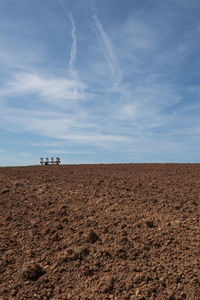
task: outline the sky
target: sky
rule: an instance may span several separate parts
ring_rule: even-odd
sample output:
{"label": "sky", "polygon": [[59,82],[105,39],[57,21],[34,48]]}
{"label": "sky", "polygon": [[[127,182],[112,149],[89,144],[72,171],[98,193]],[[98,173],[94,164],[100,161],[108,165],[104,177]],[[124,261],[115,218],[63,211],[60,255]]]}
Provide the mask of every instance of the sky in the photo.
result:
{"label": "sky", "polygon": [[0,0],[0,7],[0,166],[39,164],[40,157],[60,157],[63,164],[98,163],[183,162],[200,162],[200,0],[41,0]]}

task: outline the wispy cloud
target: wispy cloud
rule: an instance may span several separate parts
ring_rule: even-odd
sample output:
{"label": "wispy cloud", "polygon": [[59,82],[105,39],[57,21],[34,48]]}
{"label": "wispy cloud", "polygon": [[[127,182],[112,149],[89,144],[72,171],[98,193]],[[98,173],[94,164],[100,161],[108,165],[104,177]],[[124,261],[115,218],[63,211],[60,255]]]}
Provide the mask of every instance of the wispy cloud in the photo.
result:
{"label": "wispy cloud", "polygon": [[103,49],[103,51],[104,55],[109,67],[112,74],[112,76],[114,80],[114,86],[117,87],[120,83],[122,79],[122,72],[119,66],[119,63],[117,58],[115,54],[113,45],[109,36],[104,29],[102,24],[100,22],[96,13],[93,15],[94,25],[94,29],[98,37],[100,43]]}
{"label": "wispy cloud", "polygon": [[54,149],[55,150],[50,150],[46,151],[47,153],[52,154],[91,154],[96,152],[92,151],[68,151],[64,150]]}
{"label": "wispy cloud", "polygon": [[[152,130],[152,128],[157,128],[168,124],[174,121],[177,121],[178,115],[173,113],[173,107],[181,102],[182,99],[174,86],[166,83],[158,83],[158,78],[146,80],[145,85],[138,84],[138,87],[133,87],[132,94],[130,90],[132,97],[125,103],[120,103],[118,109],[118,114],[116,117],[125,122],[134,125],[137,130],[141,130],[143,136],[149,134]],[[172,109],[171,113],[166,113],[166,111]]]}
{"label": "wispy cloud", "polygon": [[1,110],[3,113],[0,118],[2,123],[7,125],[7,130],[11,132],[22,133],[31,133],[36,134],[43,137],[50,138],[56,141],[60,140],[63,141],[67,141],[73,144],[80,144],[102,146],[106,147],[114,143],[127,142],[131,139],[123,135],[117,134],[113,134],[108,131],[104,133],[99,132],[98,127],[94,123],[90,123],[90,121],[85,117],[83,111],[80,115],[77,111],[70,113],[53,112],[36,110],[30,110],[5,107],[1,106]]}
{"label": "wispy cloud", "polygon": [[69,70],[71,77],[77,79],[78,77],[77,72],[74,67],[75,61],[76,61],[77,47],[76,29],[76,27],[74,19],[72,15],[73,14],[68,14],[68,17],[71,23],[72,27],[71,35],[72,37],[72,43],[70,57],[69,66]]}
{"label": "wispy cloud", "polygon": [[[70,57],[68,67],[69,74],[73,79],[78,80],[79,76],[78,77],[78,73],[75,67],[77,52],[77,43],[76,30],[76,26],[74,18],[71,12],[68,12],[72,10],[71,9],[67,9],[66,4],[68,4],[64,1],[59,0],[59,2],[63,10],[63,11],[68,18],[70,22],[72,27],[71,31],[72,45],[71,43]],[[70,7],[70,4],[69,5]]]}
{"label": "wispy cloud", "polygon": [[6,97],[13,95],[23,95],[34,94],[44,101],[56,105],[63,104],[64,106],[69,105],[70,101],[77,100],[82,100],[86,98],[89,99],[90,95],[86,93],[87,85],[81,81],[77,79],[69,79],[61,77],[57,77],[45,76],[38,73],[16,73],[11,79],[7,79],[4,84],[1,88],[0,95]]}
{"label": "wispy cloud", "polygon": [[20,156],[25,157],[31,157],[32,155],[32,153],[24,152],[19,153]]}

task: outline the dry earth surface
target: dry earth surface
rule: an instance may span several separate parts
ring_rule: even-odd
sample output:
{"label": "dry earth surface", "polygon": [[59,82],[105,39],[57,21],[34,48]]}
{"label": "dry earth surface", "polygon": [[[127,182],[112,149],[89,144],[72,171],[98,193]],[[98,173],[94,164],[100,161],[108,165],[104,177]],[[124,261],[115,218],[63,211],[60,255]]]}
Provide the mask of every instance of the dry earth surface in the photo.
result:
{"label": "dry earth surface", "polygon": [[191,300],[200,299],[200,228],[199,224],[200,210],[200,164],[129,164],[101,165],[39,166],[0,168],[0,299],[131,299],[141,300],[150,299],[187,299]]}

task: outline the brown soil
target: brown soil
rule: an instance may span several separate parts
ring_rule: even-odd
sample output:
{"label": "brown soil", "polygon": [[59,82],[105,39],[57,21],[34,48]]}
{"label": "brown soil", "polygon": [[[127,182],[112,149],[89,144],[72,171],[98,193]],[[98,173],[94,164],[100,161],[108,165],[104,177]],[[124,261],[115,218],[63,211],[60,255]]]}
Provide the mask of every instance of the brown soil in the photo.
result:
{"label": "brown soil", "polygon": [[118,165],[90,165],[17,167],[0,169],[0,299],[144,299],[186,299],[191,300],[200,299],[200,164],[120,164]]}

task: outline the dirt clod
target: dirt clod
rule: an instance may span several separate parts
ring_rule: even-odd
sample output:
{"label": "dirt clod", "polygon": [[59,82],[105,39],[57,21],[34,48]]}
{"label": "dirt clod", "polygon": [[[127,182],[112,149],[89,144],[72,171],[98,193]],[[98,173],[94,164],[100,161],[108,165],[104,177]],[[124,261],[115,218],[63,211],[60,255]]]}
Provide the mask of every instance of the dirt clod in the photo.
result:
{"label": "dirt clod", "polygon": [[4,194],[9,192],[9,188],[5,188],[1,190],[1,194]]}
{"label": "dirt clod", "polygon": [[100,289],[101,289],[103,293],[109,293],[113,292],[114,288],[114,283],[115,281],[113,277],[105,277],[105,279],[104,277],[100,283]]}
{"label": "dirt clod", "polygon": [[146,221],[146,223],[148,228],[153,228],[154,226],[154,222],[150,220]]}
{"label": "dirt clod", "polygon": [[27,280],[35,281],[36,280],[41,276],[44,274],[44,270],[43,269],[39,264],[35,263],[30,263],[26,264],[23,268],[22,273],[22,279]]}
{"label": "dirt clod", "polygon": [[98,239],[99,241],[99,238],[97,234],[92,230],[91,229],[87,237],[87,242],[94,244]]}
{"label": "dirt clod", "polygon": [[72,252],[74,259],[78,259],[83,260],[88,256],[90,252],[88,248],[86,247],[82,247],[78,246],[80,247],[74,247],[72,248]]}

